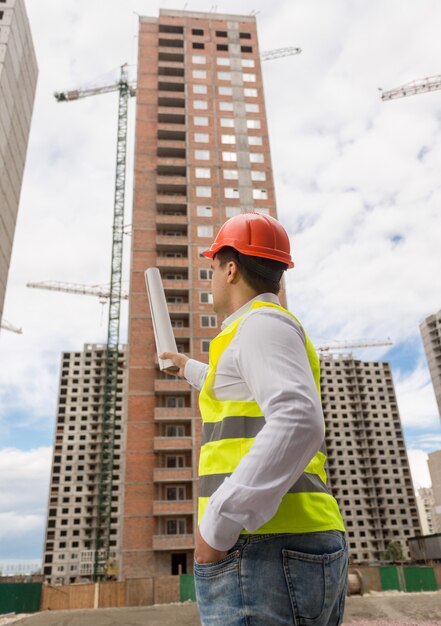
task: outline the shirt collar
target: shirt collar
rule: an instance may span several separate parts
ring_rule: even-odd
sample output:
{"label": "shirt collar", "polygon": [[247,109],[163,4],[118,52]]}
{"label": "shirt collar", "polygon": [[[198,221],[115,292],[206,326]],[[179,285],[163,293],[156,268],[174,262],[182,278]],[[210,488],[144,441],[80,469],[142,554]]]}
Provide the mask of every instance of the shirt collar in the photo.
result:
{"label": "shirt collar", "polygon": [[275,304],[280,305],[280,301],[277,295],[270,293],[264,293],[260,294],[249,301],[233,313],[226,318],[224,320],[221,325],[221,331],[230,324],[249,311],[253,303],[256,301],[266,302]]}

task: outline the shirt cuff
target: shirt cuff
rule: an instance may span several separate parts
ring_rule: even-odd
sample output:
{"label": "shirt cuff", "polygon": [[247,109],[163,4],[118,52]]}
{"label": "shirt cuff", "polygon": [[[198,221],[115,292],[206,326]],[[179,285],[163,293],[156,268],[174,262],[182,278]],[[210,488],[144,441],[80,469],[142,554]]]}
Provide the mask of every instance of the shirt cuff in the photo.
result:
{"label": "shirt cuff", "polygon": [[199,526],[199,530],[202,537],[207,544],[214,549],[220,551],[226,551],[233,547],[237,540],[243,528],[241,524],[220,515],[211,504],[209,501]]}
{"label": "shirt cuff", "polygon": [[204,382],[208,369],[208,365],[194,359],[188,359],[185,365],[184,371],[184,375],[188,383],[200,391]]}

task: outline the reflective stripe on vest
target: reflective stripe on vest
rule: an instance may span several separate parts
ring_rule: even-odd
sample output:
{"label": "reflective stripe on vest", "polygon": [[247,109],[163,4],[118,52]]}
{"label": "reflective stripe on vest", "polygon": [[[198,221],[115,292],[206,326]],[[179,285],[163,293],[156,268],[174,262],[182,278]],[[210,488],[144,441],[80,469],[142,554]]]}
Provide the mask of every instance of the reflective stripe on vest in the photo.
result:
{"label": "reflective stripe on vest", "polygon": [[[200,521],[211,496],[227,477],[228,478],[251,447],[255,438],[265,424],[265,419],[258,404],[253,401],[219,401],[212,394],[217,364],[221,355],[233,339],[240,324],[242,316],[226,327],[210,344],[209,368],[206,380],[200,394],[199,401],[203,424],[199,471],[199,498],[198,515]],[[317,452],[295,484],[291,486],[283,498],[278,510],[272,519],[255,532],[260,533],[299,532],[314,532],[334,529],[344,531],[344,527],[338,507],[326,484],[327,480],[324,467],[326,460],[324,443],[321,450]],[[311,342],[305,333],[307,354],[318,393],[320,394],[320,362]],[[278,305],[255,301],[250,310],[264,306],[275,308],[293,317],[299,323],[295,316]]]}

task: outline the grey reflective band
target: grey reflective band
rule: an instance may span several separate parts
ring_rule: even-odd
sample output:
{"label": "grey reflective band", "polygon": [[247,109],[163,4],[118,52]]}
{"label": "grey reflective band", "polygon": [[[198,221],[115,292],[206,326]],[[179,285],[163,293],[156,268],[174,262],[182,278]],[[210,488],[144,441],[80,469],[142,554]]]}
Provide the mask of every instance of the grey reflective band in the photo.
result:
{"label": "grey reflective band", "polygon": [[262,416],[257,417],[239,416],[229,416],[218,422],[204,422],[202,432],[202,438],[201,445],[214,441],[218,441],[226,439],[243,438],[254,438],[264,426],[266,419]]}
{"label": "grey reflective band", "polygon": [[[330,491],[320,478],[318,475],[304,472],[292,487],[286,493],[326,493],[331,495]],[[227,473],[225,474],[218,474],[204,475],[199,477],[199,497],[210,497],[231,473]]]}

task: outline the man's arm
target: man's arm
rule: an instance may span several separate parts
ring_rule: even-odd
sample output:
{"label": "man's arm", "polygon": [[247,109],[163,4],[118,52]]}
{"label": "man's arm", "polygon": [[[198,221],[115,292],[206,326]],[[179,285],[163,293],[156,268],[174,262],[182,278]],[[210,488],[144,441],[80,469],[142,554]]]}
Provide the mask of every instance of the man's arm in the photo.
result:
{"label": "man's arm", "polygon": [[187,382],[200,391],[203,385],[208,372],[208,365],[193,359],[191,359],[185,355],[180,353],[174,353],[166,352],[158,356],[159,358],[172,360],[173,364],[178,368],[178,372],[171,370],[164,370],[168,373],[182,378],[186,378]]}

